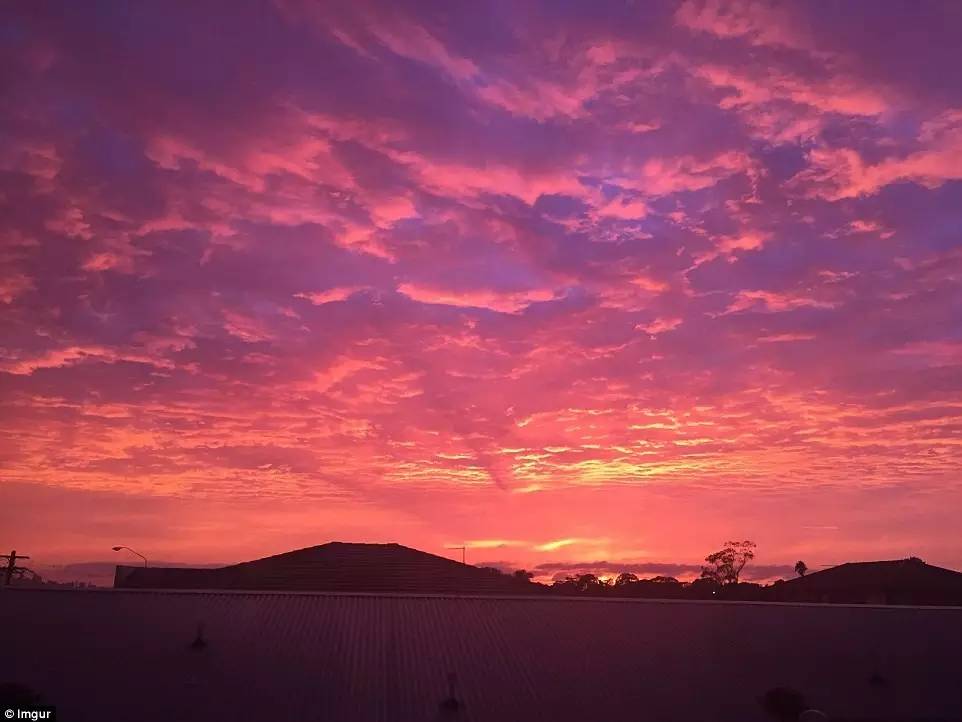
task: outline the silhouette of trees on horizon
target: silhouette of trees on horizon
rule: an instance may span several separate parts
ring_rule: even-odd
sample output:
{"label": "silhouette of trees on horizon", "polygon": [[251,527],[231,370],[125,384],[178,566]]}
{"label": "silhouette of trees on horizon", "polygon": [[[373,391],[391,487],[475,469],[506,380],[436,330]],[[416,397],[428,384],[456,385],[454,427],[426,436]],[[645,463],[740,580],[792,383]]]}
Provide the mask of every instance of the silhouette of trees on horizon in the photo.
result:
{"label": "silhouette of trees on horizon", "polygon": [[660,575],[645,579],[632,572],[625,571],[613,576],[602,576],[592,573],[571,574],[547,584],[535,581],[533,572],[521,569],[509,574],[490,567],[484,570],[502,575],[519,591],[526,593],[539,593],[569,596],[600,596],[660,599],[710,599],[755,600],[763,599],[767,588],[759,584],[740,582],[740,576],[745,567],[754,557],[755,542],[746,540],[727,542],[723,548],[707,556],[700,577],[685,583],[673,577]]}

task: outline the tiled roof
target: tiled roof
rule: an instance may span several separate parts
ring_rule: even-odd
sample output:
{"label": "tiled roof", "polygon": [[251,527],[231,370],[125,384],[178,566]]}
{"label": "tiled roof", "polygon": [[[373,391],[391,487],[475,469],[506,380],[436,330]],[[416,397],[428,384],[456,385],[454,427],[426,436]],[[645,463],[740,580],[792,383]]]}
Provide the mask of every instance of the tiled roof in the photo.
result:
{"label": "tiled roof", "polygon": [[129,588],[280,590],[292,591],[317,591],[503,594],[517,590],[519,585],[506,576],[396,544],[368,544],[333,542],[226,567],[213,569],[119,567],[115,586]]}
{"label": "tiled roof", "polygon": [[[62,719],[78,722],[177,722],[266,720],[343,722],[476,722],[700,720],[763,721],[757,697],[774,686],[793,686],[832,716],[869,719],[960,719],[958,650],[962,647],[962,610],[516,597],[459,597],[290,593],[23,590],[0,591],[0,616],[6,623],[0,654],[0,680],[25,683],[57,705]],[[451,673],[457,705],[443,706]],[[203,625],[203,643],[194,644],[199,624]]]}

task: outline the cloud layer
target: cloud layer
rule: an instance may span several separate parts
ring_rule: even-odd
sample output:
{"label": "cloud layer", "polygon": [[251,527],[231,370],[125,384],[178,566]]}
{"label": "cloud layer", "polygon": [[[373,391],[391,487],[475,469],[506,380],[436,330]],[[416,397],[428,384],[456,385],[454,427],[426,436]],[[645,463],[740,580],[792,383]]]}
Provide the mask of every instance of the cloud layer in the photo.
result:
{"label": "cloud layer", "polygon": [[[756,538],[768,563],[914,553],[959,566],[962,555],[942,508],[959,494],[962,452],[962,86],[954,69],[962,15],[954,2],[910,9],[850,2],[831,11],[747,1],[628,4],[485,3],[453,13],[441,4],[279,0],[274,3],[108,6],[24,3],[12,10],[0,49],[5,101],[0,120],[0,495],[29,504],[31,514],[4,525],[10,543],[59,518],[39,551],[64,556],[79,527],[92,552],[109,540],[79,513],[69,534],[56,503],[129,498],[162,518],[189,500],[193,556],[221,561],[336,537],[396,540],[434,550],[475,540],[526,540],[505,548],[525,566],[565,558],[694,561],[729,536]],[[166,555],[187,553],[159,522],[142,541]],[[257,527],[250,503],[290,520],[291,535]],[[218,527],[245,530],[227,547],[201,519],[216,508]],[[112,537],[140,534],[135,519],[110,530]],[[877,525],[883,532],[868,550],[861,535]]]}

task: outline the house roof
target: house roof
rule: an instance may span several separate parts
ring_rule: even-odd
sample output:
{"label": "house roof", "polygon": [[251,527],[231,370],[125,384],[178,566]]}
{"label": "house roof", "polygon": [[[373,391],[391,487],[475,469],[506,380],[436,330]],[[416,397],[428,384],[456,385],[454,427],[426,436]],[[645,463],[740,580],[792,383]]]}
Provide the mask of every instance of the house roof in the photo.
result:
{"label": "house roof", "polygon": [[520,586],[510,577],[397,544],[372,544],[332,542],[225,567],[207,569],[118,566],[115,586],[129,588],[285,590],[296,591],[401,592],[422,593],[503,594],[517,590]]}
{"label": "house roof", "polygon": [[846,563],[784,582],[777,586],[782,591],[801,591],[817,593],[843,591],[902,591],[923,594],[937,592],[962,595],[962,573],[928,564],[917,558],[910,559]]}
{"label": "house roof", "polygon": [[[962,609],[760,604],[512,597],[418,596],[256,592],[78,591],[12,589],[0,592],[0,618],[9,620],[0,652],[0,680],[25,684],[57,706],[60,717],[81,722],[256,720],[383,722],[577,721],[640,722],[647,720],[765,720],[757,698],[775,686],[793,686],[833,718],[892,719],[961,719],[956,652],[962,645]],[[452,673],[455,704],[446,704]]]}

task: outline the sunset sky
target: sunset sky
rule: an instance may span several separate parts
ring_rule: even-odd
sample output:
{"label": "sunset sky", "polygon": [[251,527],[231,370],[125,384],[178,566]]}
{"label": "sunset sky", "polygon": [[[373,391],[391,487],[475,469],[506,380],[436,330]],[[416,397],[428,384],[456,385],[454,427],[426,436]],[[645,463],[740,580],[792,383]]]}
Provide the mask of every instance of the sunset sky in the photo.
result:
{"label": "sunset sky", "polygon": [[125,543],[157,561],[232,562],[330,541],[393,541],[458,558],[465,543],[468,561],[534,569],[545,578],[577,568],[685,574],[729,537],[757,541],[756,576],[789,575],[791,565],[914,556],[962,569],[962,50],[962,4],[955,2],[528,2],[276,2],[19,2],[6,6],[0,36],[0,543],[47,563],[116,558],[109,546]]}

